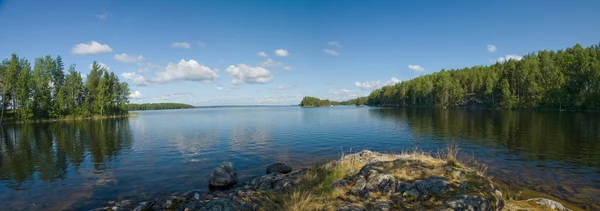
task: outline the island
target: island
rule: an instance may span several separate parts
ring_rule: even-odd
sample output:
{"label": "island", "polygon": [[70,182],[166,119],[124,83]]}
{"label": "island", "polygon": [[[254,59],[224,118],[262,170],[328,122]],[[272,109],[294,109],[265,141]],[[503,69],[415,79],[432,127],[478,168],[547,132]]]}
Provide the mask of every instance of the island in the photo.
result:
{"label": "island", "polygon": [[299,105],[302,107],[317,107],[330,106],[349,105],[362,106],[366,105],[367,99],[369,98],[365,97],[358,97],[358,98],[340,102],[327,100],[328,99],[320,99],[315,97],[305,96]]}
{"label": "island", "polygon": [[183,109],[196,108],[195,106],[187,104],[179,103],[144,103],[142,104],[128,104],[127,106],[127,110],[131,111],[138,110],[156,110],[175,109]]}

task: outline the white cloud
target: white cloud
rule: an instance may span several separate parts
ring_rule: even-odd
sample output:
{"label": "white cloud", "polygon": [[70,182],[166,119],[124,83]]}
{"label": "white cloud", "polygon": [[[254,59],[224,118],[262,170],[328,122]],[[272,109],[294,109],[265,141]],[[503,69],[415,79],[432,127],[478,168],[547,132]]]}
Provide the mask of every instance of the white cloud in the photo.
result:
{"label": "white cloud", "polygon": [[276,55],[281,57],[285,57],[289,55],[288,51],[283,49],[279,49],[275,51],[275,53]]}
{"label": "white cloud", "polygon": [[217,86],[216,89],[222,91],[224,89],[220,86]]}
{"label": "white cloud", "polygon": [[142,94],[137,90],[135,91],[130,93],[129,98],[134,99],[138,99],[142,97]]}
{"label": "white cloud", "polygon": [[174,63],[169,63],[166,67],[164,71],[157,73],[157,77],[151,80],[152,82],[159,83],[165,83],[184,80],[191,81],[212,82],[218,78],[218,71],[210,69],[210,68],[201,64],[194,60],[190,60],[186,61],[183,59],[176,64]]}
{"label": "white cloud", "polygon": [[99,19],[104,21],[107,20],[110,14],[105,10],[104,11],[103,9],[101,14],[97,14],[96,17]]}
{"label": "white cloud", "polygon": [[177,98],[181,96],[190,96],[194,94],[187,92],[176,92],[174,93],[167,93],[162,95],[158,97],[154,97],[153,100],[157,101],[166,100],[170,100],[174,98]]}
{"label": "white cloud", "polygon": [[333,95],[337,95],[346,94],[353,92],[354,91],[347,89],[343,88],[339,90],[330,90],[329,93]]}
{"label": "white cloud", "polygon": [[339,42],[335,41],[330,41],[332,42],[328,42],[328,45],[338,47],[342,47],[342,46]]}
{"label": "white cloud", "polygon": [[408,68],[410,69],[414,71],[415,71],[419,72],[424,70],[424,68],[422,66],[418,65],[410,65],[409,63]]}
{"label": "white cloud", "polygon": [[[105,68],[107,71],[111,69],[111,67],[107,65],[106,64],[101,62],[96,62],[100,65],[98,66]],[[93,68],[93,64],[89,64],[88,67],[89,71],[90,70]]]}
{"label": "white cloud", "polygon": [[191,47],[190,43],[186,42],[176,42],[172,43],[171,47],[174,48],[191,48]]}
{"label": "white cloud", "polygon": [[89,44],[83,43],[78,44],[74,47],[72,48],[71,52],[74,54],[80,55],[99,54],[104,53],[108,53],[112,52],[112,48],[106,44],[101,44],[95,41],[91,41]]}
{"label": "white cloud", "polygon": [[273,60],[270,58],[268,58],[268,59],[260,63],[259,66],[264,67],[276,66],[280,66],[284,64],[280,62],[277,62]]}
{"label": "white cloud", "polygon": [[226,72],[232,77],[232,83],[238,85],[246,83],[253,84],[263,84],[268,83],[274,78],[270,71],[262,67],[253,67],[243,64],[238,64],[237,66],[231,65],[227,68]]}
{"label": "white cloud", "polygon": [[283,69],[286,70],[292,70],[292,67],[288,66],[284,66]]}
{"label": "white cloud", "polygon": [[385,82],[381,82],[380,80],[374,81],[359,82],[355,82],[354,85],[359,88],[363,90],[371,90],[383,87],[383,86],[392,85],[400,82],[400,80],[395,77],[392,77],[391,79]]}
{"label": "white cloud", "polygon": [[145,77],[134,72],[124,72],[126,73],[122,73],[121,76],[122,77],[126,79],[132,80],[135,85],[140,86],[145,86],[149,84],[149,83],[145,78]]}
{"label": "white cloud", "polygon": [[322,51],[328,54],[335,56],[339,56],[339,53],[336,51],[329,49],[323,49]]}
{"label": "white cloud", "polygon": [[494,45],[487,45],[487,48],[488,52],[492,53],[497,51],[497,47]]}
{"label": "white cloud", "polygon": [[152,63],[146,63],[138,64],[141,66],[138,72],[146,72],[150,68],[160,69],[160,71],[156,73],[155,77],[151,79],[147,79],[143,76],[134,72],[127,72],[120,75],[125,78],[133,81],[135,85],[144,86],[153,83],[167,83],[179,81],[190,81],[211,82],[218,79],[218,70],[213,70],[208,67],[201,64],[194,60],[190,60],[186,61],[183,59],[176,63],[170,63],[164,68]]}
{"label": "white cloud", "polygon": [[259,52],[256,54],[260,57],[268,57],[268,55],[264,52]]}
{"label": "white cloud", "polygon": [[113,58],[118,61],[121,62],[125,63],[129,63],[142,62],[145,58],[142,56],[144,55],[133,56],[135,55],[129,55],[125,53],[120,53],[122,54],[116,54]]}
{"label": "white cloud", "polygon": [[499,57],[496,61],[502,63],[510,60],[514,60],[518,61],[522,59],[522,56],[510,54],[508,54],[503,57]]}

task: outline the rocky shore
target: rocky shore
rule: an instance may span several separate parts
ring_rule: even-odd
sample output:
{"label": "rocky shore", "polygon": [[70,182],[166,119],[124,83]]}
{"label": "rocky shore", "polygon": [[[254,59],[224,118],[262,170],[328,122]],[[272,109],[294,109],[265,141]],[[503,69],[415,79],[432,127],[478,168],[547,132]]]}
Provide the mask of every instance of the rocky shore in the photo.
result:
{"label": "rocky shore", "polygon": [[385,210],[569,210],[559,203],[548,199],[538,198],[520,201],[510,201],[503,198],[502,194],[485,175],[485,169],[457,162],[450,154],[445,158],[434,158],[424,153],[416,152],[397,154],[384,154],[365,150],[358,153],[343,156],[339,159],[307,168],[294,170],[283,162],[274,163],[267,168],[265,174],[243,183],[239,183],[237,173],[233,163],[223,162],[210,173],[210,192],[197,190],[142,202],[136,204],[130,201],[110,202],[104,207],[93,210],[99,211],[104,210],[179,210],[183,211],[196,210],[218,211],[233,210],[329,210],[344,211]]}

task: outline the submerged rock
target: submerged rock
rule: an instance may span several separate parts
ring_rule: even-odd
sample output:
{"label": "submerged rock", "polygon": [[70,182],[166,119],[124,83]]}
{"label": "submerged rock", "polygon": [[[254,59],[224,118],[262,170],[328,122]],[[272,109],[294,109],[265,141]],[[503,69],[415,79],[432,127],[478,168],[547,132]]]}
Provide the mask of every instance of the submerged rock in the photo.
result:
{"label": "submerged rock", "polygon": [[266,174],[275,173],[279,173],[286,174],[291,172],[292,170],[292,168],[290,166],[283,162],[279,161],[280,162],[277,162],[268,166],[266,170]]}
{"label": "submerged rock", "polygon": [[219,166],[212,170],[210,177],[209,184],[212,189],[228,189],[232,187],[234,185],[238,183],[238,177],[237,172],[234,166],[231,162],[226,161],[222,163]]}

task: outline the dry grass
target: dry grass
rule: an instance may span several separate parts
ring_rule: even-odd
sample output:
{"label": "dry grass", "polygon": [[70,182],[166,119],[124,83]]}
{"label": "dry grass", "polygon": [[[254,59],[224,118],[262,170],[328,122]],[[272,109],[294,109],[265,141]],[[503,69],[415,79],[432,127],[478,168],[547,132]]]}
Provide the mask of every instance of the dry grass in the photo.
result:
{"label": "dry grass", "polygon": [[461,162],[459,162],[458,157],[459,157],[460,149],[458,145],[454,143],[451,143],[446,146],[444,150],[438,152],[438,157],[441,159],[445,160],[449,166],[459,167],[461,166]]}
{"label": "dry grass", "polygon": [[318,202],[318,198],[313,193],[306,191],[294,191],[285,194],[277,195],[273,195],[266,197],[266,201],[262,205],[261,210],[270,211],[277,211],[281,210],[290,211],[321,210],[323,209],[323,204]]}

